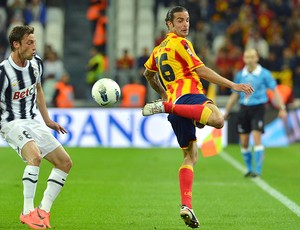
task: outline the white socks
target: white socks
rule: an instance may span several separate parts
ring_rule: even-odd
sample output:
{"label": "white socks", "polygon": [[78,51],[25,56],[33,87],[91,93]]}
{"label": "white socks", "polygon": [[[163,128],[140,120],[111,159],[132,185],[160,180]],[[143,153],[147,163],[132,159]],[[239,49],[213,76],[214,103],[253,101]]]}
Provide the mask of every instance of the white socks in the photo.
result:
{"label": "white socks", "polygon": [[40,208],[45,211],[48,212],[50,212],[51,207],[54,201],[58,195],[64,185],[66,178],[68,175],[68,174],[56,168],[52,169],[51,173],[48,179],[47,186],[46,190],[45,190],[43,198],[41,203],[39,207]]}
{"label": "white socks", "polygon": [[23,211],[23,215],[29,214],[30,212],[34,210],[34,200],[36,189],[39,173],[39,167],[37,166],[26,165],[23,175],[22,182],[23,180],[23,190],[24,200]]}

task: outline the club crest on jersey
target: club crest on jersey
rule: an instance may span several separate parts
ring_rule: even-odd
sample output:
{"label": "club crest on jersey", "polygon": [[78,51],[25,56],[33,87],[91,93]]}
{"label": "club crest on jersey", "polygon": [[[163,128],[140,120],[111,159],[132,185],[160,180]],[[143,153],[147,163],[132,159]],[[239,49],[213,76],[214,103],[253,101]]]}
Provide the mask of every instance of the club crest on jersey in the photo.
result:
{"label": "club crest on jersey", "polygon": [[185,46],[184,47],[188,53],[192,58],[193,54],[189,47],[187,43],[183,45]]}
{"label": "club crest on jersey", "polygon": [[13,98],[11,99],[16,100],[20,100],[29,96],[32,96],[36,91],[36,84],[34,84],[29,87],[22,89],[18,91],[15,91],[13,94]]}
{"label": "club crest on jersey", "polygon": [[39,75],[38,71],[36,70],[33,72],[35,77],[37,78]]}

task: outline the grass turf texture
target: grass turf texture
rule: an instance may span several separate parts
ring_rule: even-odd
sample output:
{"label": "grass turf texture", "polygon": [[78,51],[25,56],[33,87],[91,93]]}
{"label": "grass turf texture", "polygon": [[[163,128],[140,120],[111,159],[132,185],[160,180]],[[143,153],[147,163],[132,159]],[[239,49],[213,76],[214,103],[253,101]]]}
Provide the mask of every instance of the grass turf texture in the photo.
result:
{"label": "grass turf texture", "polygon": [[[182,160],[181,150],[160,148],[146,149],[129,148],[125,149],[103,148],[67,148],[73,160],[74,165],[64,188],[52,207],[51,214],[51,225],[57,229],[91,229],[152,230],[156,229],[175,230],[188,229],[179,216],[180,201],[178,179],[178,170]],[[225,161],[219,156],[204,158],[200,157],[199,161],[195,168],[195,181],[193,191],[193,208],[201,223],[201,229],[224,229],[237,230],[278,229],[283,230],[300,229],[300,218],[286,207],[262,190],[250,179],[245,179],[242,174]],[[0,229],[29,229],[18,221],[23,203],[21,179],[25,165],[13,150],[9,148],[0,148]],[[263,179],[271,186],[295,202],[300,206],[300,179],[299,168],[300,156],[299,152],[300,144],[284,148],[266,148],[266,161],[263,173]],[[37,206],[41,199],[51,167],[49,163],[43,160],[41,167],[35,202]],[[238,145],[229,145],[225,151],[242,163]]]}

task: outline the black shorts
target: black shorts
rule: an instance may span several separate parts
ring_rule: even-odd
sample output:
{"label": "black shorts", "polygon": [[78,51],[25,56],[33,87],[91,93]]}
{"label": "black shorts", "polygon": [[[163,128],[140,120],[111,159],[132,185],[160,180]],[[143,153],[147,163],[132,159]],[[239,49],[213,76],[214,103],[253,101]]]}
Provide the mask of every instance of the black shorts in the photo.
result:
{"label": "black shorts", "polygon": [[251,106],[246,106],[242,105],[238,114],[237,128],[237,132],[240,134],[245,134],[249,133],[253,130],[261,131],[263,134],[264,130],[264,123],[265,107],[264,103],[259,105]]}

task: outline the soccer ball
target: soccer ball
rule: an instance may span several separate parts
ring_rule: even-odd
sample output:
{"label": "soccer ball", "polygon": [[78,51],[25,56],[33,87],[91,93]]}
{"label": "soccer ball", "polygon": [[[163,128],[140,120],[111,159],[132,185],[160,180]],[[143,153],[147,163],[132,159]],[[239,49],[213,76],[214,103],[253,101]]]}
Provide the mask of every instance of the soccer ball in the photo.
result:
{"label": "soccer ball", "polygon": [[119,85],[113,80],[108,78],[103,78],[94,83],[94,84],[92,88],[92,96],[95,101],[101,106],[107,106],[115,103],[120,100],[121,92]]}

